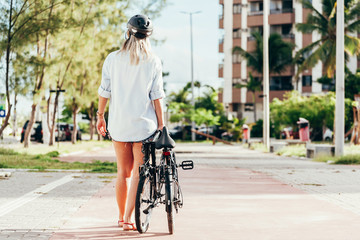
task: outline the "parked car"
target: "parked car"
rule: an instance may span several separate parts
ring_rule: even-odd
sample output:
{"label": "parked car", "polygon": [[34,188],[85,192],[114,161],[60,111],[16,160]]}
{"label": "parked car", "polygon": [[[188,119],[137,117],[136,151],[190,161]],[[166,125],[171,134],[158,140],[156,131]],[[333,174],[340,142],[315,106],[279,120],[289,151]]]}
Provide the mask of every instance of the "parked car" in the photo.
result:
{"label": "parked car", "polygon": [[333,131],[331,131],[328,127],[325,131],[324,133],[323,131],[323,140],[327,141],[331,141],[333,138]]}
{"label": "parked car", "polygon": [[[183,135],[185,135],[185,140],[190,140],[191,138],[191,125],[187,125],[183,126],[177,126],[174,128],[169,130],[169,133],[172,139],[173,138],[174,140],[179,139],[183,139]],[[206,138],[205,137],[200,135],[196,135],[196,139],[198,140],[202,140]],[[198,130],[197,126],[195,129]]]}
{"label": "parked car", "polygon": [[[55,135],[55,141],[58,141],[59,138],[59,141],[66,141],[67,137],[67,135],[68,135],[70,131],[69,129],[69,125],[66,123],[58,123],[60,124],[56,124]],[[58,130],[60,127],[60,132],[58,132]]]}
{"label": "parked car", "polygon": [[299,139],[299,133],[298,129],[294,129],[291,127],[288,127],[284,128],[281,132],[281,139],[286,139],[286,134],[287,136],[286,132],[288,132],[290,138],[295,139]]}
{"label": "parked car", "polygon": [[[77,124],[77,134],[76,139],[78,140],[82,140],[82,136],[81,131],[79,126]],[[73,126],[74,126],[73,124],[69,124],[69,126],[70,134],[66,137],[68,137],[67,140],[71,140],[72,133],[73,131]]]}
{"label": "parked car", "polygon": [[223,132],[221,135],[221,139],[228,141],[232,141],[233,139],[233,134],[228,132]]}
{"label": "parked car", "polygon": [[[35,141],[42,142],[43,140],[43,134],[41,121],[37,121],[33,124],[33,128],[30,133],[30,139],[31,141]],[[27,120],[23,126],[21,134],[21,138],[20,142],[22,143],[24,141],[24,137],[26,129],[29,123],[29,120]]]}
{"label": "parked car", "polygon": [[169,133],[172,139],[173,138],[174,140],[178,139],[182,139],[182,126],[178,126],[174,127],[175,128],[169,130]]}

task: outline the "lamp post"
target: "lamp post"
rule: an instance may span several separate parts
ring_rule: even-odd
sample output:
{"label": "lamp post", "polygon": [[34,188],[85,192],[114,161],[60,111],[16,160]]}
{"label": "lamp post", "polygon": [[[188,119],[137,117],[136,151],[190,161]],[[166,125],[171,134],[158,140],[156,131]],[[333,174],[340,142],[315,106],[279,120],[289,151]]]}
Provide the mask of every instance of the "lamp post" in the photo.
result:
{"label": "lamp post", "polygon": [[269,9],[270,5],[269,0],[264,0],[263,5],[263,97],[263,120],[263,142],[267,150],[269,150],[270,144],[270,130],[269,107],[269,28],[268,21]]}
{"label": "lamp post", "polygon": [[[189,14],[190,18],[190,35],[191,53],[191,82],[192,96],[191,103],[194,109],[195,106],[194,91],[194,82],[193,65],[193,45],[192,28],[192,15],[200,13],[202,11],[190,12],[181,11],[181,13],[188,14]],[[192,141],[195,141],[195,133],[191,131]],[[195,123],[192,119],[192,129],[195,129]]]}
{"label": "lamp post", "polygon": [[344,65],[345,61],[344,54],[344,0],[337,0],[336,38],[336,95],[335,118],[335,152],[336,156],[341,156],[344,152],[344,116],[345,118],[344,109],[345,108],[344,101]]}
{"label": "lamp post", "polygon": [[[60,131],[60,126],[59,122],[60,114],[60,108],[58,102],[58,97],[55,104],[57,105],[58,109],[57,108],[58,113],[58,117],[57,115],[58,121],[58,147],[59,149],[60,135],[59,137]],[[59,95],[61,92],[65,92],[67,90],[63,89],[57,88],[59,89],[54,90],[50,90],[50,93],[55,92]]]}

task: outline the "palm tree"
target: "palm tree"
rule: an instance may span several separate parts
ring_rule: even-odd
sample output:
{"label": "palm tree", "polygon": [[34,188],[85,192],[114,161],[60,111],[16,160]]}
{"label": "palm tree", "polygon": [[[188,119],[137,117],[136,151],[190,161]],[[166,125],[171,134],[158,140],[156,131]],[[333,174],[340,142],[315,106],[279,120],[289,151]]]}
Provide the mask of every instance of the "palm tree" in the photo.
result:
{"label": "palm tree", "polygon": [[[301,0],[303,7],[312,11],[307,17],[306,23],[300,23],[296,24],[297,30],[305,34],[309,34],[313,32],[316,32],[320,34],[320,39],[305,47],[296,54],[295,59],[300,63],[297,75],[306,69],[314,67],[319,61],[323,62],[328,78],[333,78],[336,68],[336,8],[337,2],[334,0],[322,0],[322,14],[314,8],[310,0]],[[350,55],[360,55],[360,39],[348,34],[352,33],[356,36],[358,31],[360,31],[360,21],[358,17],[360,10],[360,2],[357,0],[344,0],[345,16],[344,22],[345,26],[345,58],[347,61]]]}
{"label": "palm tree", "polygon": [[[287,66],[291,65],[293,60],[292,57],[292,51],[294,47],[293,43],[283,41],[281,35],[274,33],[269,36],[269,72],[279,74],[285,70]],[[238,53],[247,60],[247,65],[259,74],[263,75],[263,39],[262,35],[258,32],[254,32],[252,35],[256,42],[256,47],[254,52],[248,52],[241,48],[237,46],[233,48],[233,53]],[[255,95],[256,91],[260,91],[262,85],[261,78],[255,79],[249,72],[249,78],[246,84],[239,84],[234,87],[245,87],[253,93],[254,113],[254,119],[256,122],[256,106]]]}
{"label": "palm tree", "polygon": [[260,79],[258,78],[254,78],[250,72],[249,74],[249,79],[248,79],[246,84],[238,84],[234,87],[243,88],[241,87],[246,87],[247,89],[248,90],[252,92],[253,99],[254,113],[254,122],[258,121],[257,120],[256,113],[256,97],[255,95],[256,91],[261,91],[261,87],[262,83]]}
{"label": "palm tree", "polygon": [[[287,66],[292,65],[292,50],[294,47],[293,43],[283,41],[281,35],[276,33],[272,33],[269,38],[269,69],[270,73],[274,73],[279,74],[285,70]],[[258,32],[254,32],[252,35],[256,42],[256,47],[254,52],[247,52],[237,45],[233,49],[233,53],[238,53],[247,60],[247,65],[260,74],[264,73],[263,72],[263,39],[262,35]]]}

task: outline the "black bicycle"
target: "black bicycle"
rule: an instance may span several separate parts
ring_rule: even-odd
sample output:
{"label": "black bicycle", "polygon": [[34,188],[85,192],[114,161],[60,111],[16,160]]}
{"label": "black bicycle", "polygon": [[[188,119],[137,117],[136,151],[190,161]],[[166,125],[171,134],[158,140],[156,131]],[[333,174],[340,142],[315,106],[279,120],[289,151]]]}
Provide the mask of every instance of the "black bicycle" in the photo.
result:
{"label": "black bicycle", "polygon": [[[154,137],[143,142],[144,164],[139,167],[140,177],[137,192],[135,206],[135,220],[137,229],[139,233],[145,233],[148,229],[150,222],[153,209],[161,204],[165,204],[165,209],[167,213],[168,227],[169,233],[173,235],[174,229],[174,209],[178,214],[178,209],[183,206],[183,197],[179,182],[177,168],[180,167],[185,170],[193,169],[193,161],[190,160],[184,161],[180,164],[176,163],[175,153],[171,150],[175,147],[175,142],[169,135],[166,127],[164,127],[162,131],[157,132]],[[156,149],[163,149],[162,152],[159,164],[156,164]]]}

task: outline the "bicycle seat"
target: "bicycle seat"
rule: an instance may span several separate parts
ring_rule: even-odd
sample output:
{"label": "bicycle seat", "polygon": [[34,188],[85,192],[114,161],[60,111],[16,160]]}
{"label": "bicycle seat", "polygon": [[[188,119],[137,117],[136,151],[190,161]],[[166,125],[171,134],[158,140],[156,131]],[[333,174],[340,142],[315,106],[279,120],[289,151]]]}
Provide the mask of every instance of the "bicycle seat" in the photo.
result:
{"label": "bicycle seat", "polygon": [[175,142],[170,136],[168,132],[167,127],[163,127],[163,131],[162,129],[160,136],[156,142],[155,143],[155,147],[156,149],[169,148],[174,148],[175,146]]}

